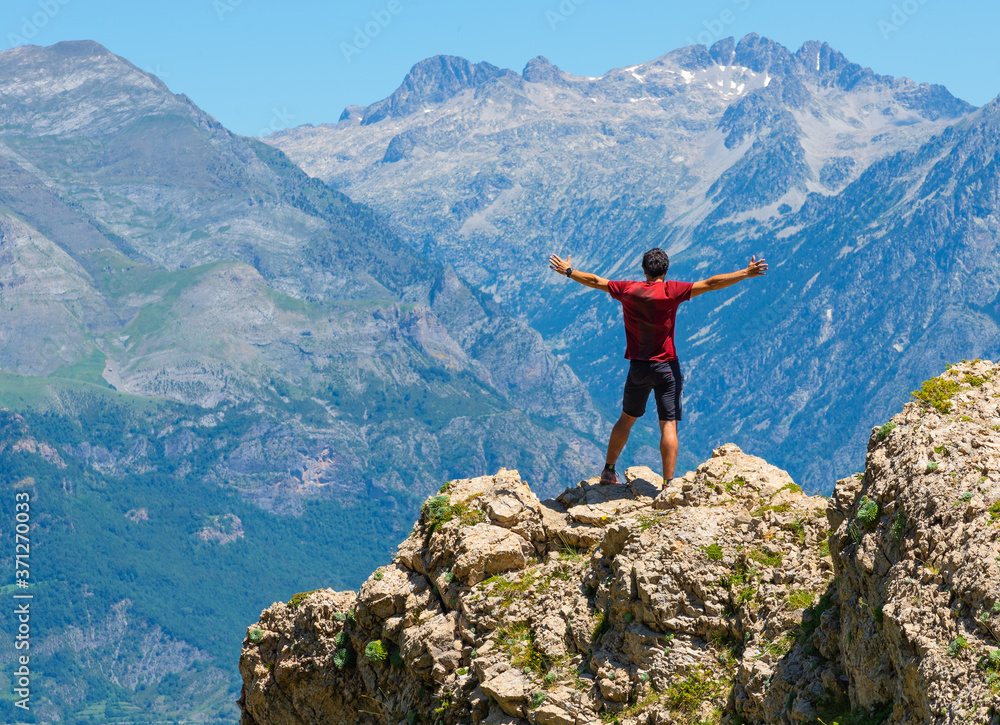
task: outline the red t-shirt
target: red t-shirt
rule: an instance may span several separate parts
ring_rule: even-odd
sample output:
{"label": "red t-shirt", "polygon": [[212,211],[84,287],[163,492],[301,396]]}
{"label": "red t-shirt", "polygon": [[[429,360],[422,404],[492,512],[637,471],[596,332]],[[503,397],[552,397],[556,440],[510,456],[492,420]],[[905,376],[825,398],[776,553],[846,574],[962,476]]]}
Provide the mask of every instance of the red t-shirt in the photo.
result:
{"label": "red t-shirt", "polygon": [[613,298],[621,302],[627,339],[626,359],[662,361],[677,359],[674,338],[675,317],[678,306],[689,299],[693,283],[673,281],[657,282],[609,281],[609,292]]}

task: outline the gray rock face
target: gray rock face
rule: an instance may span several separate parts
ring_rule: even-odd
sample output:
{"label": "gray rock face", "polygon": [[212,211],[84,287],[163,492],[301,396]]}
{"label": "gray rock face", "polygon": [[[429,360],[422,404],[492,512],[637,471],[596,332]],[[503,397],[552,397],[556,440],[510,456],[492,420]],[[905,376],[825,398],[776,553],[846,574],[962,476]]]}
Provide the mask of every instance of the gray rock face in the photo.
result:
{"label": "gray rock face", "polygon": [[511,71],[499,68],[488,63],[473,64],[462,58],[452,56],[440,55],[417,63],[407,75],[400,87],[392,96],[367,108],[361,115],[361,124],[367,125],[389,118],[398,118],[422,111],[429,106],[442,103],[467,90],[474,90],[496,79],[519,80],[518,76]]}
{"label": "gray rock face", "polygon": [[884,428],[872,431],[865,474],[850,485],[854,501],[834,531],[830,540],[841,606],[840,637],[845,670],[851,678],[851,701],[866,708],[895,703],[890,722],[948,722],[957,717],[974,722],[992,722],[1000,705],[1000,436],[996,395],[1000,394],[1000,367],[978,361],[954,366],[935,381],[941,391],[938,407],[911,403]]}
{"label": "gray rock face", "polygon": [[[625,486],[601,486],[591,480],[565,492],[559,501],[540,502],[514,471],[501,471],[495,476],[451,482],[444,493],[428,501],[422,518],[392,564],[379,570],[362,586],[354,606],[351,594],[313,593],[293,609],[278,603],[265,612],[243,652],[244,723],[299,722],[376,722],[371,709],[349,706],[373,696],[367,688],[378,684],[382,718],[394,722],[434,710],[447,722],[590,723],[601,713],[619,712],[624,722],[722,712],[729,690],[738,693],[739,711],[748,717],[769,712],[768,687],[761,682],[779,668],[758,662],[778,648],[787,653],[797,620],[787,601],[811,600],[832,578],[830,561],[821,557],[815,543],[825,536],[824,499],[805,497],[783,472],[726,445],[700,469],[683,477],[681,502],[669,515],[652,508],[655,476],[647,469],[629,469]],[[357,653],[356,670],[345,664],[333,681],[312,676],[348,641]],[[711,677],[703,703],[678,705],[669,693],[670,682],[699,683]],[[581,527],[591,530],[589,553],[571,546],[569,533]],[[369,660],[360,654],[377,640],[391,653],[387,662]],[[519,542],[516,560],[507,556],[491,532]],[[302,709],[319,685],[342,692],[335,702],[324,696]],[[333,615],[323,602],[337,595],[354,613]],[[837,677],[829,664],[801,677],[810,682]],[[469,576],[460,561],[478,556],[476,571],[494,571],[493,577]],[[268,668],[274,640],[290,655]],[[270,694],[279,679],[294,684],[276,701]],[[732,512],[750,510],[756,527],[744,524]],[[741,660],[732,643],[747,645]],[[322,646],[313,632],[329,631]],[[573,512],[580,507],[592,507],[584,518]],[[743,674],[737,660],[755,664]],[[758,550],[756,543],[762,534],[767,543]]]}
{"label": "gray rock face", "polygon": [[521,84],[498,78],[408,115],[365,125],[352,118],[335,125],[292,129],[267,137],[306,169],[380,209],[402,233],[455,264],[456,272],[541,332],[550,348],[560,352],[610,416],[620,400],[620,379],[612,373],[621,342],[619,306],[551,276],[544,261],[550,251],[572,252],[578,267],[612,278],[638,278],[641,253],[656,245],[668,249],[676,278],[694,279],[742,267],[753,253],[772,261],[769,279],[694,300],[678,313],[678,346],[688,381],[682,463],[692,467],[722,441],[731,440],[786,468],[809,490],[828,491],[834,480],[861,465],[865,430],[900,407],[908,391],[948,360],[995,354],[1000,346],[994,310],[996,179],[989,161],[997,152],[991,106],[977,111],[939,87],[883,76],[854,64],[826,44],[810,42],[794,53],[767,38],[754,36],[677,50],[649,62],[588,78],[553,69],[539,58],[529,63]]}

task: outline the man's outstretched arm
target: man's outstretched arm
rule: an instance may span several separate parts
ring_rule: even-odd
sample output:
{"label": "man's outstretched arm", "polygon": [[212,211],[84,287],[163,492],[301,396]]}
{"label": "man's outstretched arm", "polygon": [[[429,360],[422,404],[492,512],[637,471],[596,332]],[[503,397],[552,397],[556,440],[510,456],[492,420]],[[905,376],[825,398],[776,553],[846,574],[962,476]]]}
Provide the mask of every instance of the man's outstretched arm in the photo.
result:
{"label": "man's outstretched arm", "polygon": [[692,298],[705,292],[721,290],[749,278],[764,275],[768,268],[764,258],[758,261],[754,256],[746,268],[739,271],[726,274],[716,275],[704,280],[694,283],[690,296]]}
{"label": "man's outstretched arm", "polygon": [[608,280],[593,274],[580,271],[571,268],[571,255],[567,256],[566,260],[562,260],[558,255],[552,254],[549,259],[549,265],[551,269],[565,276],[569,270],[569,278],[587,287],[604,291],[608,291]]}

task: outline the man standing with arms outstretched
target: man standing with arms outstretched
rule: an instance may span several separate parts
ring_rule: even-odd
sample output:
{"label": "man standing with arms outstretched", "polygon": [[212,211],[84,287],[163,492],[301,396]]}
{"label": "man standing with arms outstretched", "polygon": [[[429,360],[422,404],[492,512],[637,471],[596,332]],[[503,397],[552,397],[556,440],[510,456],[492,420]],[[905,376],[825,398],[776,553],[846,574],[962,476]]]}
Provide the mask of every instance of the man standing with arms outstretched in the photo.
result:
{"label": "man standing with arms outstretched", "polygon": [[678,451],[677,422],[681,420],[681,403],[683,380],[674,342],[675,316],[679,304],[705,292],[724,289],[742,280],[766,274],[766,260],[753,258],[745,269],[727,274],[717,275],[695,283],[665,280],[670,260],[662,249],[651,249],[641,260],[646,281],[610,281],[593,274],[572,269],[570,255],[565,261],[553,253],[549,260],[550,268],[587,287],[605,291],[622,304],[627,343],[625,358],[631,362],[623,393],[622,413],[612,430],[607,450],[606,465],[601,476],[601,484],[619,483],[615,464],[628,439],[633,423],[645,413],[649,392],[654,391],[661,434],[660,447],[663,469],[663,486],[667,486],[672,479]]}

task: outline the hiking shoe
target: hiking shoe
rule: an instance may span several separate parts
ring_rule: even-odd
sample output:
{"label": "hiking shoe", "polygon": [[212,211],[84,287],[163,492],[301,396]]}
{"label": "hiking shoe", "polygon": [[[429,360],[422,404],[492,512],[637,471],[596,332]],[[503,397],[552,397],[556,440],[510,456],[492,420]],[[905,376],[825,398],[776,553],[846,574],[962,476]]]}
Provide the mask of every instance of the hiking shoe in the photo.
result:
{"label": "hiking shoe", "polygon": [[605,468],[602,473],[600,481],[600,485],[615,485],[620,483],[616,470]]}

